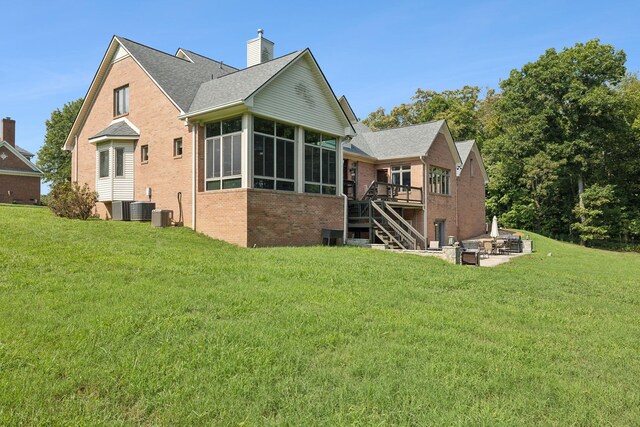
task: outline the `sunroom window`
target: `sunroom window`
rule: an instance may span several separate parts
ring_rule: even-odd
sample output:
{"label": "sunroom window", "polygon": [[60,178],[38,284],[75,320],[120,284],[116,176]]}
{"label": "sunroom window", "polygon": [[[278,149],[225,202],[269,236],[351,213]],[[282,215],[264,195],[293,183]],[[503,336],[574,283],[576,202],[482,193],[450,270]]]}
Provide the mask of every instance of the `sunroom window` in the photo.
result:
{"label": "sunroom window", "polygon": [[256,117],[254,117],[254,141],[253,145],[254,155],[254,188],[290,191],[295,191],[295,127],[277,122]]}
{"label": "sunroom window", "polygon": [[305,192],[310,193],[318,193],[335,195],[337,191],[336,187],[337,165],[337,157],[336,150],[337,142],[335,137],[311,131],[305,131]]}
{"label": "sunroom window", "polygon": [[236,188],[241,188],[241,140],[242,120],[240,116],[232,119],[209,123],[205,126],[205,186],[206,190],[214,190]]}

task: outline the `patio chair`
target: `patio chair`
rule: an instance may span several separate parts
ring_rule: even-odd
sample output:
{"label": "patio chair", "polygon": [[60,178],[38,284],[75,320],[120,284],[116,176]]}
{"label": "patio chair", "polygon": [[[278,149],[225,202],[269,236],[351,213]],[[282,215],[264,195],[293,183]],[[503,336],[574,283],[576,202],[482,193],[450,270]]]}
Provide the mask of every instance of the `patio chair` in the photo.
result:
{"label": "patio chair", "polygon": [[486,255],[487,257],[492,254],[493,254],[494,250],[493,245],[491,241],[483,241],[482,244],[483,251]]}

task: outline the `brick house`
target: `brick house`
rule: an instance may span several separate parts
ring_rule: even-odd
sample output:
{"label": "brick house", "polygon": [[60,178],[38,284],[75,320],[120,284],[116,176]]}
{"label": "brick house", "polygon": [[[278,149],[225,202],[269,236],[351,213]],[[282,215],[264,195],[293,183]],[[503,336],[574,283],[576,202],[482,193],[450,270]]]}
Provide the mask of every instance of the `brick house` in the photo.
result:
{"label": "brick house", "polygon": [[[365,162],[350,147],[358,146],[356,131],[360,127],[345,100],[338,101],[309,48],[274,58],[274,44],[259,31],[258,37],[247,42],[247,68],[238,69],[182,48],[171,55],[115,35],[103,58],[64,147],[72,153],[72,180],[81,184],[86,182],[100,193],[97,214],[106,219],[111,218],[113,201],[152,199],[158,208],[184,211],[184,224],[207,235],[242,246],[306,245],[321,243],[321,229],[350,230],[348,214],[351,207],[344,185],[350,162],[359,161],[363,175],[355,177],[361,184],[367,180]],[[375,169],[382,167],[375,154],[362,152]],[[478,224],[484,224],[484,209]],[[352,234],[363,234],[362,230],[351,230]],[[456,162],[462,161],[454,148]]]}
{"label": "brick house", "polygon": [[[345,191],[350,199],[348,229],[357,236],[382,241],[388,245],[409,249],[425,248],[436,243],[440,246],[447,244],[450,235],[456,240],[466,239],[485,233],[485,185],[488,181],[484,165],[475,141],[454,142],[446,122],[441,120],[432,122],[373,132],[361,122],[353,123],[358,134],[344,148],[344,159]],[[348,112],[348,103],[344,97],[340,101]]]}
{"label": "brick house", "polygon": [[40,198],[40,189],[42,173],[31,161],[33,154],[16,145],[15,140],[15,121],[8,117],[2,119],[2,125],[0,137],[0,203],[22,203],[35,204],[39,202]]}

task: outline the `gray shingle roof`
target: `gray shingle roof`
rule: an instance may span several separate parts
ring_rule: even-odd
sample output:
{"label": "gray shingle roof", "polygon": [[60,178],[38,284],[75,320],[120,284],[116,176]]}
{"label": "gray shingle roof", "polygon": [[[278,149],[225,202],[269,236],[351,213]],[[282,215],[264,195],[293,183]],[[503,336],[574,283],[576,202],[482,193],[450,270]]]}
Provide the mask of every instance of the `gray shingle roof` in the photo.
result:
{"label": "gray shingle roof", "polygon": [[355,127],[358,134],[351,140],[352,148],[347,150],[355,153],[362,152],[371,157],[377,158],[378,160],[408,157],[417,157],[426,154],[445,122],[444,120],[441,120],[432,122],[391,129],[382,130],[373,132],[369,129],[357,123]]}
{"label": "gray shingle roof", "polygon": [[133,129],[124,121],[120,121],[113,123],[109,126],[88,139],[90,140],[102,137],[132,137],[137,138],[139,137],[139,133]]}
{"label": "gray shingle roof", "polygon": [[157,50],[116,35],[116,38],[142,66],[179,107],[186,112],[191,104],[200,85],[204,82],[235,71],[237,69],[186,50],[193,62]]}
{"label": "gray shingle roof", "polygon": [[29,159],[34,156],[34,154],[16,145],[15,147],[19,153],[26,157],[28,159]]}
{"label": "gray shingle roof", "polygon": [[475,145],[475,140],[468,140],[466,141],[461,141],[455,142],[455,145],[461,158],[462,164],[466,163],[466,161],[468,157],[472,150],[474,143]]}
{"label": "gray shingle roof", "polygon": [[233,72],[205,82],[200,85],[188,111],[195,112],[210,109],[236,101],[244,100],[250,96],[276,74],[292,61],[305,51],[297,51],[290,54],[241,70]]}

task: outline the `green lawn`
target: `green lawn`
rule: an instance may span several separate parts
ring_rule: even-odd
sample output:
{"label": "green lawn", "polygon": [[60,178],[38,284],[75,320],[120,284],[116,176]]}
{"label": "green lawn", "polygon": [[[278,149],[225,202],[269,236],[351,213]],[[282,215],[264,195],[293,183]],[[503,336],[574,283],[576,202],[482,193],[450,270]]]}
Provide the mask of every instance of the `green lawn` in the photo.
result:
{"label": "green lawn", "polygon": [[47,209],[4,205],[0,207],[0,425],[214,425],[556,425],[637,425],[640,417],[640,255],[591,250],[534,236],[537,252],[492,269],[453,266],[436,259],[355,248],[305,248],[241,249],[197,234],[186,228],[153,229],[149,224],[56,219]]}

